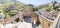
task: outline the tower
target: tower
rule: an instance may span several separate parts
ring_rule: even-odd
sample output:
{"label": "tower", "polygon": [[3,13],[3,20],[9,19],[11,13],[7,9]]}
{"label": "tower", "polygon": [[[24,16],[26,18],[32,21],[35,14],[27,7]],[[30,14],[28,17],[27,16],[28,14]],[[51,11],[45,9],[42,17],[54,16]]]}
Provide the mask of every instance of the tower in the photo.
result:
{"label": "tower", "polygon": [[31,15],[33,11],[33,5],[30,4],[26,7],[25,8],[23,11],[23,15],[26,16],[31,16]]}

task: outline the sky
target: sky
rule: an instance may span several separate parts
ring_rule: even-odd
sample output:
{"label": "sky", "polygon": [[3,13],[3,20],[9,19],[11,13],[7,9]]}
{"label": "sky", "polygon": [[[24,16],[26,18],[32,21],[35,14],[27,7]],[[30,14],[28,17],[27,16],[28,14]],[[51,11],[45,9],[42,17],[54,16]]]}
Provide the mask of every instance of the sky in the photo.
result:
{"label": "sky", "polygon": [[[39,5],[43,5],[44,4],[49,3],[54,0],[17,0],[26,4],[28,4]],[[59,3],[60,3],[60,0],[55,0]]]}

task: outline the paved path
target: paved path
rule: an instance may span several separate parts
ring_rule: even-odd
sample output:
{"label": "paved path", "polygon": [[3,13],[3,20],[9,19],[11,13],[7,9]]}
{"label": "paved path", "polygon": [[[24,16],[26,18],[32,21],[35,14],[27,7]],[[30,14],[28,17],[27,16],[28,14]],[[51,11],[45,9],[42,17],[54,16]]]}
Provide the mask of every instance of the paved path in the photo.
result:
{"label": "paved path", "polygon": [[39,28],[37,27],[32,27],[32,24],[30,23],[24,22],[20,22],[22,23],[13,24],[9,23],[11,24],[6,24],[4,27],[1,23],[0,26],[0,28],[11,28],[15,26],[17,26],[17,28]]}
{"label": "paved path", "polygon": [[12,28],[13,26],[17,26],[17,28],[32,28],[32,24],[30,23],[22,22],[17,25],[18,24],[6,24],[4,27],[1,23],[0,28]]}

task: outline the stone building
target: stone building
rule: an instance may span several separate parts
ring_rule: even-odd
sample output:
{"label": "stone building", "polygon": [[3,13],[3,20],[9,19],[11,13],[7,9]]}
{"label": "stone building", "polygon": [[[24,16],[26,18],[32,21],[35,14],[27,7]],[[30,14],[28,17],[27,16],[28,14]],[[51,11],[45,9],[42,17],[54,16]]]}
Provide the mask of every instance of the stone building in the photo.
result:
{"label": "stone building", "polygon": [[33,6],[31,5],[29,5],[26,7],[25,8],[23,11],[23,15],[26,16],[31,16],[33,12]]}

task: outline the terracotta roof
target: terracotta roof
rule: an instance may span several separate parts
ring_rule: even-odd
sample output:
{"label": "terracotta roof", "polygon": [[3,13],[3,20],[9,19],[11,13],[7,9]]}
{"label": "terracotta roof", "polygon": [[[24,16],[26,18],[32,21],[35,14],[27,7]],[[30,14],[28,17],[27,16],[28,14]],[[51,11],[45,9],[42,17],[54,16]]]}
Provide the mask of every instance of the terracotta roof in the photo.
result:
{"label": "terracotta roof", "polygon": [[50,12],[43,10],[39,10],[41,11],[37,11],[37,13],[47,18],[47,19],[54,20],[57,16],[59,12],[58,11],[54,11]]}

